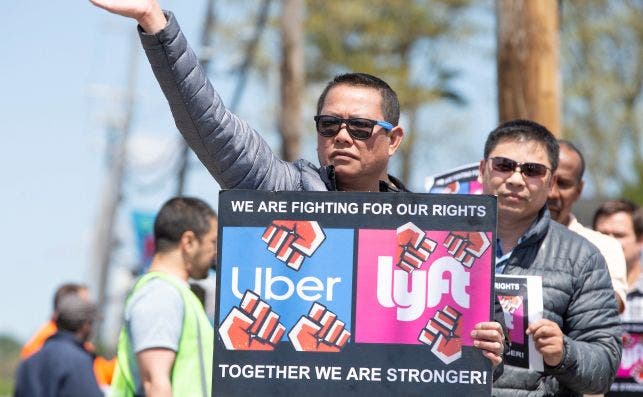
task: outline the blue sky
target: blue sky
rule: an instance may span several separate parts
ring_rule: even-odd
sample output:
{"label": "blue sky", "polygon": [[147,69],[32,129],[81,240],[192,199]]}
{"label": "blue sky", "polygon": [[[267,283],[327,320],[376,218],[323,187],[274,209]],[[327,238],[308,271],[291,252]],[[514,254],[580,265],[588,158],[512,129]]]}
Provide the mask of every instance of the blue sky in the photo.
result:
{"label": "blue sky", "polygon": [[[135,37],[135,23],[109,14],[84,1],[44,2],[18,2],[5,3],[0,62],[1,114],[0,174],[3,186],[0,196],[0,239],[4,256],[0,270],[0,333],[8,332],[24,341],[50,315],[51,297],[56,286],[65,281],[84,282],[93,287],[95,282],[93,241],[106,177],[105,141],[107,136],[106,121],[120,115],[119,103],[111,94],[123,91],[131,45]],[[127,285],[122,276],[135,260],[129,217],[132,209],[155,210],[172,194],[174,184],[167,169],[176,157],[172,154],[178,138],[167,107],[139,47],[136,92],[137,104],[135,109],[130,156],[133,165],[126,180],[125,198],[118,224],[120,247],[114,261],[115,284]],[[453,49],[444,58],[464,70],[457,86],[465,92],[470,106],[463,108],[444,105],[431,106],[421,120],[431,125],[431,134],[436,140],[442,134],[456,130],[465,138],[446,146],[441,143],[422,155],[422,170],[410,185],[417,191],[423,189],[421,177],[479,159],[485,135],[496,124],[495,67],[492,51],[493,36],[474,39],[472,46]],[[250,82],[238,113],[263,132],[270,143],[276,144],[273,115],[278,95],[275,77],[261,83],[256,75]],[[190,42],[197,44],[205,1],[183,1],[162,1],[162,7],[174,10]],[[195,161],[186,191],[216,205],[218,187],[200,164]],[[220,78],[216,83],[225,101],[231,98],[234,78]],[[305,141],[303,157],[315,161],[313,138]],[[214,72],[227,77],[223,60],[215,58]],[[113,302],[120,303],[122,288],[111,292]],[[460,159],[447,155],[453,150],[464,154]],[[482,55],[472,60],[470,54],[477,51]],[[312,99],[319,93],[307,93]]]}

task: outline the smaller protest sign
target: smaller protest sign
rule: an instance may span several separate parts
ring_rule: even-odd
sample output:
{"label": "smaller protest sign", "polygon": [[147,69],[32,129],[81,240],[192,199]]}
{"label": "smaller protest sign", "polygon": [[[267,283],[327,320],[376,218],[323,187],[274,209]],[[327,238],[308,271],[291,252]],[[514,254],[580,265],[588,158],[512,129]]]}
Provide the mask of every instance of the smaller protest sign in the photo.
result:
{"label": "smaller protest sign", "polygon": [[425,179],[425,191],[431,193],[471,194],[482,194],[482,186],[478,180],[479,166],[478,162],[463,165],[440,174],[430,176]]}
{"label": "smaller protest sign", "polygon": [[543,314],[542,281],[541,276],[520,276],[499,274],[495,275],[495,292],[501,304],[511,346],[504,353],[504,364],[543,372],[543,357],[535,348],[533,337],[524,333],[530,324],[542,318]]}
{"label": "smaller protest sign", "polygon": [[150,266],[154,253],[154,239],[153,232],[156,213],[140,211],[135,210],[132,214],[132,223],[136,238],[136,246],[139,259],[135,270],[137,274],[143,274]]}
{"label": "smaller protest sign", "polygon": [[624,322],[622,324],[624,332],[623,337],[623,346],[621,362],[614,382],[611,387],[610,392],[605,396],[612,397],[640,396],[643,395],[643,323]]}

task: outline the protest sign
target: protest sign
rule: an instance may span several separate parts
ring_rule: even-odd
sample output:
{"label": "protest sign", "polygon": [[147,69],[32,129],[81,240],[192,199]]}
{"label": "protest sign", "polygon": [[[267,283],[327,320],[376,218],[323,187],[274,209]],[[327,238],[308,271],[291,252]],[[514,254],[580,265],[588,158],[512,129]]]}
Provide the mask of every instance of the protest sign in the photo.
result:
{"label": "protest sign", "polygon": [[605,396],[614,397],[618,397],[639,396],[643,395],[643,323],[639,322],[623,322],[622,325],[624,331],[623,338],[623,346],[621,362],[614,382],[611,386],[610,392]]}
{"label": "protest sign", "polygon": [[424,395],[435,393],[466,395],[490,395],[492,382],[491,363],[473,345],[470,333],[477,322],[492,320],[493,311],[493,256],[495,244],[496,198],[489,196],[328,192],[269,192],[232,190],[221,192],[219,200],[219,263],[215,320],[214,394],[229,396],[283,395],[327,396],[360,395],[379,392],[385,395]]}
{"label": "protest sign", "polygon": [[425,179],[425,191],[431,193],[471,194],[482,194],[482,184],[478,181],[479,167],[479,162],[462,165],[453,169],[437,175],[430,176]]}
{"label": "protest sign", "polygon": [[530,324],[541,319],[543,314],[542,280],[540,276],[524,276],[496,274],[495,279],[495,292],[502,307],[510,344],[509,348],[505,350],[503,359],[506,364],[538,371],[543,371],[544,367],[542,354],[536,350],[532,334],[528,336],[525,332]]}
{"label": "protest sign", "polygon": [[137,274],[142,274],[146,272],[150,265],[154,254],[154,237],[153,232],[156,213],[153,213],[136,210],[132,212],[132,223],[136,238],[136,246],[138,253],[138,260],[135,272]]}

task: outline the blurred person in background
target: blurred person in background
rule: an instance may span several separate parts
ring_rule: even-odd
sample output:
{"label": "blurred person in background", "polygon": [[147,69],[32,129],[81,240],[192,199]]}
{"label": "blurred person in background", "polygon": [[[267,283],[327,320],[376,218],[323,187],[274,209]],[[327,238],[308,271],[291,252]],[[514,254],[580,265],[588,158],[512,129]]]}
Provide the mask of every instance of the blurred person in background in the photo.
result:
{"label": "blurred person in background", "polygon": [[214,331],[200,300],[191,290],[188,282],[189,278],[197,280],[206,278],[210,269],[215,263],[217,251],[217,216],[213,209],[202,200],[186,197],[177,197],[165,202],[154,221],[154,237],[155,253],[147,273],[138,279],[130,291],[125,301],[124,320],[120,333],[117,351],[117,364],[110,393],[115,396],[161,395],[166,396],[210,396],[213,356]]}
{"label": "blurred person in background", "polygon": [[[88,302],[90,301],[90,294],[88,289],[85,285],[74,283],[64,283],[57,288],[54,294],[53,303],[53,310],[50,319],[38,329],[34,335],[26,342],[21,351],[20,356],[21,360],[25,360],[39,351],[43,346],[46,340],[57,332],[58,328],[56,322],[58,316],[60,300],[68,296],[76,295]],[[99,385],[103,390],[107,390],[111,382],[116,362],[116,358],[108,359],[95,354],[95,348],[90,341],[85,341],[83,346],[94,358],[93,368],[94,374]]]}
{"label": "blurred person in background", "polygon": [[552,219],[565,226],[572,231],[584,237],[597,247],[605,259],[611,278],[620,313],[622,313],[625,307],[627,286],[626,281],[626,264],[622,249],[618,241],[614,238],[586,227],[579,223],[577,219],[571,211],[574,204],[580,198],[584,185],[583,177],[585,169],[584,157],[581,152],[572,142],[564,140],[558,140],[560,149],[559,154],[559,163],[555,173],[557,179],[548,196],[548,207]]}
{"label": "blurred person in background", "polygon": [[627,268],[627,296],[626,309],[620,318],[624,321],[637,322],[643,322],[643,274],[641,270],[641,256],[643,245],[643,211],[640,206],[628,200],[621,199],[608,201],[602,204],[595,213],[593,223],[594,229],[600,232],[614,237],[620,242],[625,256]]}
{"label": "blurred person in background", "polygon": [[35,353],[21,363],[17,371],[14,397],[53,397],[58,396],[81,397],[104,396],[96,380],[93,371],[94,356],[86,350],[84,345],[90,337],[97,314],[95,305],[79,294],[68,294],[61,297],[57,303],[55,322],[57,330],[53,335],[46,339],[43,346]]}

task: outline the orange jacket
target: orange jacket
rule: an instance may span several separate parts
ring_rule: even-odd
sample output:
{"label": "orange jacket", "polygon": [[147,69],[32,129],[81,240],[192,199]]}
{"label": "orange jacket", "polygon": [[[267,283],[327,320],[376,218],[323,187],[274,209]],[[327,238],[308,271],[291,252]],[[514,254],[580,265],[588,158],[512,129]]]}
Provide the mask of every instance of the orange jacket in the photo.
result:
{"label": "orange jacket", "polygon": [[[38,329],[38,331],[26,342],[21,351],[20,356],[22,360],[25,360],[40,350],[48,338],[57,332],[57,327],[54,321],[50,320]],[[99,356],[95,356],[93,369],[97,382],[101,388],[105,388],[111,384],[113,374],[116,362],[116,358],[108,359]],[[91,353],[95,353],[95,347],[89,342],[85,342],[85,349]]]}

